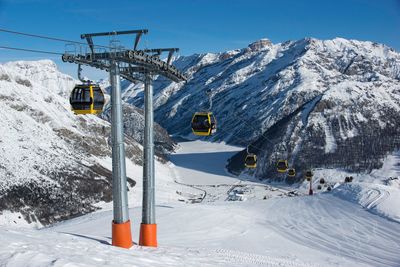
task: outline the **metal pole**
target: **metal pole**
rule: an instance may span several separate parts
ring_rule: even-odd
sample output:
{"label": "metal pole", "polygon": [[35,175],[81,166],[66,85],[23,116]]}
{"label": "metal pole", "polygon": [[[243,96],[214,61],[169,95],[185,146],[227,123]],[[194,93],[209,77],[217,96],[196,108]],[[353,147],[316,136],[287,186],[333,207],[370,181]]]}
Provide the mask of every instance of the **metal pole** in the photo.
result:
{"label": "metal pole", "polygon": [[145,73],[145,119],[144,142],[144,158],[143,181],[143,206],[142,223],[149,224],[155,224],[155,190],[154,186],[155,182],[154,171],[154,154],[153,131],[153,90],[151,82],[151,77],[149,73]]}
{"label": "metal pole", "polygon": [[127,183],[126,175],[125,154],[123,129],[121,92],[119,70],[119,66],[116,61],[112,61],[110,68],[110,79],[112,88],[111,97],[111,117],[112,157],[112,167],[113,189],[113,222],[112,241],[113,245],[123,247],[129,248],[132,244],[130,225],[128,210]]}
{"label": "metal pole", "polygon": [[155,216],[155,194],[154,155],[153,128],[154,122],[153,99],[153,93],[151,73],[147,72],[145,74],[144,92],[145,93],[144,102],[145,118],[144,141],[144,155],[143,178],[143,195],[142,216],[142,220],[139,244],[145,246],[157,246],[157,240]]}

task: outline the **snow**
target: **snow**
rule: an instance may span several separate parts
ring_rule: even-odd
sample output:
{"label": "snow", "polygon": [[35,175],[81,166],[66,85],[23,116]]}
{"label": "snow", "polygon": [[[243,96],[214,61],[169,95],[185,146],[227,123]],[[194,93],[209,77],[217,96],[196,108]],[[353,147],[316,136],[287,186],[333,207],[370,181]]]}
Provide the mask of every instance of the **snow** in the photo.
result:
{"label": "snow", "polygon": [[[177,186],[174,181],[174,174],[172,169],[168,165],[155,161],[155,167],[156,187],[157,203],[162,204],[173,202],[175,202],[178,200],[179,196],[174,193],[176,190]],[[142,181],[143,173],[142,166],[136,165],[129,160],[126,160],[126,165],[127,177],[129,177],[136,181],[135,187],[130,189],[128,193],[128,199],[130,208],[131,207],[139,206],[142,200],[142,191],[143,185]],[[97,161],[104,167],[109,169],[113,166],[110,158],[102,159],[98,158]],[[112,202],[108,203],[100,202],[96,206],[100,207],[104,210],[113,210]]]}
{"label": "snow", "polygon": [[[0,66],[0,73],[8,76],[10,80],[0,80],[0,91],[1,107],[2,111],[0,117],[2,133],[0,139],[2,155],[5,161],[4,166],[10,167],[15,170],[19,170],[18,173],[10,174],[5,173],[4,169],[0,169],[0,174],[6,176],[12,176],[14,179],[1,179],[0,184],[0,188],[6,187],[26,181],[32,176],[32,172],[37,173],[37,169],[33,170],[33,166],[46,164],[51,166],[56,165],[53,158],[48,155],[53,155],[60,150],[65,150],[65,146],[56,132],[52,131],[52,128],[59,129],[64,127],[70,129],[74,132],[79,131],[73,127],[73,123],[77,121],[69,110],[69,106],[67,98],[63,98],[62,96],[67,88],[73,88],[74,82],[73,78],[61,77],[65,80],[61,79],[58,72],[50,71],[45,79],[39,69],[53,69],[54,63],[45,60],[36,62],[17,62],[9,63]],[[31,76],[37,78],[37,83],[27,80],[32,85],[29,87],[17,82],[18,80],[30,78]],[[43,156],[39,161],[31,157],[32,153],[36,153]],[[60,95],[56,94],[50,90],[57,89]],[[46,87],[52,81],[54,87]],[[38,173],[37,175],[46,180],[46,177]],[[23,76],[24,72],[29,74],[30,76]]]}
{"label": "snow", "polygon": [[35,228],[37,229],[43,227],[39,222],[33,222],[29,224],[28,222],[24,220],[24,216],[21,213],[17,212],[13,212],[6,210],[1,212],[0,221],[0,225],[7,225],[13,227],[22,227]]}
{"label": "snow", "polygon": [[322,115],[321,117],[321,121],[323,125],[325,136],[325,153],[332,153],[336,150],[337,146],[335,139],[332,132],[331,128],[324,117]]}
{"label": "snow", "polygon": [[306,104],[304,109],[303,110],[301,115],[303,127],[307,125],[310,113],[312,112],[316,105],[321,99],[321,96],[318,96],[313,99],[313,100]]}
{"label": "snow", "polygon": [[396,177],[400,179],[400,150],[394,153],[387,156],[381,169],[372,171],[371,175],[375,176],[376,177],[385,177],[387,178],[392,177]]}
{"label": "snow", "polygon": [[371,212],[387,218],[393,221],[396,221],[400,223],[400,207],[395,203],[400,203],[400,184],[397,180],[397,188],[390,186],[375,184],[365,183],[351,184],[347,184],[339,186],[335,191],[335,195],[345,200],[360,204],[362,207]]}
{"label": "snow", "polygon": [[[241,148],[219,143],[193,141],[180,143],[180,150],[171,157],[171,165],[156,165],[157,199],[158,248],[148,248],[135,245],[128,250],[110,246],[112,210],[104,210],[63,222],[51,227],[39,230],[0,226],[0,266],[222,266],[399,266],[400,224],[386,216],[367,210],[378,202],[393,206],[399,203],[399,193],[393,185],[389,197],[380,197],[374,193],[367,193],[372,183],[358,182],[339,186],[330,193],[324,193],[311,196],[284,197],[283,192],[265,184],[240,180],[226,174],[224,168],[226,159]],[[130,216],[132,223],[133,240],[137,243],[141,214],[139,192],[141,188],[140,182],[130,193]],[[178,201],[177,189],[187,193],[201,190],[177,183],[193,184],[209,194],[220,194],[219,198],[208,198],[196,204],[188,204]],[[225,201],[231,190],[225,190],[246,184],[242,192],[247,201]],[[138,177],[142,174],[138,166],[127,164],[128,174]],[[360,198],[366,208],[360,205],[356,196],[369,196],[376,201],[368,202],[366,198]],[[395,160],[391,157],[385,168],[394,168]],[[254,188],[269,195],[264,201]],[[227,186],[218,192],[223,183]],[[316,170],[316,175],[323,171]],[[362,190],[356,191],[357,186]]]}
{"label": "snow", "polygon": [[[243,48],[233,55],[218,54],[205,54],[179,58],[174,62],[188,74],[189,82],[172,85],[161,80],[154,82],[156,109],[155,117],[171,134],[188,137],[192,131],[187,127],[193,113],[204,108],[208,105],[203,91],[210,89],[213,93],[213,105],[212,110],[218,121],[219,129],[224,128],[212,137],[212,141],[224,141],[231,144],[243,145],[249,143],[257,147],[268,147],[268,143],[260,141],[260,134],[265,133],[269,135],[268,129],[281,129],[281,123],[288,120],[286,135],[281,135],[279,142],[288,143],[288,151],[296,151],[292,156],[304,154],[308,147],[314,146],[318,149],[322,149],[321,161],[344,158],[337,154],[343,150],[343,143],[357,145],[357,140],[370,133],[380,130],[384,133],[396,122],[400,109],[399,78],[400,54],[383,45],[340,38],[326,41],[309,38],[301,40],[269,45],[262,49]],[[263,166],[252,173],[259,178],[272,176],[271,169]],[[276,152],[276,148],[261,150],[258,155],[260,159],[271,159]],[[142,93],[126,100],[141,106],[143,100]],[[365,168],[377,163],[363,154],[366,163],[360,167]],[[345,167],[347,162],[339,160],[334,163]],[[316,106],[306,104],[313,99],[317,100]],[[299,109],[303,108],[302,112],[303,116],[296,116]],[[238,121],[250,122],[253,127],[248,127],[248,123],[238,123]],[[303,124],[304,128],[291,127]],[[350,168],[359,168],[351,163]],[[386,135],[381,138],[391,138]]]}
{"label": "snow", "polygon": [[176,154],[171,155],[170,159],[174,164],[178,174],[177,180],[180,182],[184,182],[190,184],[201,184],[205,185],[210,184],[215,184],[232,183],[237,182],[237,178],[229,176],[226,172],[224,168],[227,159],[243,149],[242,147],[230,146],[223,143],[217,143],[217,144],[200,141],[195,141],[190,143],[190,145],[186,145],[186,143],[181,143],[181,147]]}
{"label": "snow", "polygon": [[[37,223],[28,224],[18,212],[3,211],[0,217],[0,266],[244,266],[400,266],[398,255],[400,247],[400,151],[388,156],[382,168],[369,174],[356,174],[334,169],[314,169],[314,197],[306,196],[308,183],[300,184],[295,195],[288,192],[298,186],[269,185],[251,180],[251,176],[234,177],[225,172],[226,160],[244,148],[218,143],[193,141],[180,143],[180,149],[170,157],[171,163],[163,164],[156,162],[156,178],[157,220],[159,232],[159,248],[155,249],[135,246],[128,251],[110,246],[112,211],[112,203],[96,203],[103,210],[40,230],[30,229],[43,227]],[[379,112],[380,107],[390,107],[399,111],[396,83],[387,76],[378,77],[388,84],[380,86],[359,77],[355,80],[343,80],[335,78],[336,82],[326,87],[321,82],[336,71],[322,70],[320,74],[305,64],[317,57],[311,53],[294,63],[302,47],[296,47],[287,55],[285,45],[273,45],[261,54],[236,51],[232,60],[218,63],[221,54],[205,54],[184,59],[180,64],[187,64],[189,60],[197,61],[188,72],[194,75],[198,68],[209,72],[199,76],[214,92],[223,94],[224,102],[216,98],[215,107],[230,113],[236,107],[230,100],[247,99],[239,105],[244,110],[253,107],[247,116],[269,122],[260,127],[262,132],[280,117],[270,117],[280,106],[285,115],[297,106],[289,101],[282,105],[289,91],[309,92],[314,98],[302,112],[304,127],[309,119],[325,131],[325,153],[335,152],[336,144],[328,118],[336,113],[343,115],[346,124],[355,126],[358,121],[367,121],[361,110],[341,109],[346,105],[354,105],[354,98],[366,104],[363,108],[372,110],[374,117],[381,125],[385,125],[384,114]],[[75,126],[80,122],[69,110],[67,101],[68,89],[76,82],[71,78],[59,73],[51,61],[8,63],[0,66],[0,88],[2,133],[0,140],[3,163],[15,172],[0,170],[0,189],[24,182],[35,174],[52,187],[60,186],[45,175],[33,170],[35,166],[49,166],[49,170],[63,164],[70,164],[76,157],[54,131],[64,127],[83,137],[87,128]],[[171,96],[176,99],[163,110],[172,117],[177,117],[185,107],[195,108],[198,103],[189,100],[198,98],[199,87],[187,88],[185,95],[176,96],[184,84],[156,87],[156,106],[163,106]],[[128,192],[134,242],[138,240],[141,211],[142,189],[142,168],[127,159],[127,175],[138,183]],[[360,46],[366,56],[378,64],[380,59],[390,54],[398,65],[398,55],[383,46],[376,47],[371,43],[336,39],[332,41],[321,42],[316,40],[310,43],[338,53],[345,47]],[[337,102],[336,108],[324,114],[310,115],[320,99]],[[124,99],[129,102],[140,95],[142,85],[129,85],[125,90]],[[339,123],[342,139],[357,135],[356,127],[348,130]],[[111,158],[94,157],[89,160],[111,169]],[[84,121],[90,126],[107,123],[93,116],[85,116]],[[324,178],[333,190],[329,194],[326,187],[316,190],[320,178]],[[256,91],[242,90],[248,86],[255,88],[269,88],[263,94],[255,95]],[[276,72],[278,81],[272,87],[265,83]],[[343,183],[345,176],[354,176],[353,183]],[[339,63],[348,67],[354,55]],[[323,95],[314,91],[318,88],[327,88]],[[373,95],[373,101],[368,103],[369,93]],[[259,105],[260,98],[267,103]],[[237,125],[226,120],[225,124]],[[245,133],[249,140],[254,137]]]}
{"label": "snow", "polygon": [[[335,188],[333,194],[342,199],[359,205],[366,210],[372,213],[400,223],[400,207],[398,203],[400,203],[400,151],[387,156],[381,169],[375,170],[368,174],[364,173],[351,173],[337,169],[314,169],[314,174],[313,183],[314,193],[325,192],[327,187],[323,187],[322,190],[316,190],[320,178],[324,178],[327,185]],[[309,185],[306,180],[300,187],[300,192],[307,193]],[[350,176],[354,177],[354,182],[345,184],[343,179]]]}
{"label": "snow", "polygon": [[[75,212],[88,212],[92,209],[91,205],[104,198],[102,190],[107,190],[108,178],[96,169],[100,162],[107,162],[106,169],[111,170],[111,149],[107,140],[107,135],[110,131],[110,123],[96,116],[90,115],[76,116],[71,110],[68,100],[70,92],[77,82],[70,77],[59,72],[53,62],[48,60],[41,61],[24,61],[12,62],[0,65],[0,150],[1,154],[0,163],[0,176],[1,210],[18,211],[22,214],[13,214],[1,213],[0,225],[9,225],[33,227],[41,227],[41,223],[34,223],[28,224],[17,217],[32,221],[40,220],[44,224],[59,220],[61,216],[70,216]],[[126,138],[129,142],[125,146],[135,152],[127,162],[132,165],[140,156],[141,147],[131,139]],[[106,186],[102,185],[98,190],[94,189],[95,180],[105,180]],[[131,174],[137,181],[141,180],[141,175]],[[54,211],[48,206],[58,201]],[[69,188],[82,188],[73,192]],[[91,175],[94,180],[84,179]],[[82,190],[85,183],[89,186]],[[85,191],[84,196],[80,193]],[[81,201],[81,196],[85,201]]]}

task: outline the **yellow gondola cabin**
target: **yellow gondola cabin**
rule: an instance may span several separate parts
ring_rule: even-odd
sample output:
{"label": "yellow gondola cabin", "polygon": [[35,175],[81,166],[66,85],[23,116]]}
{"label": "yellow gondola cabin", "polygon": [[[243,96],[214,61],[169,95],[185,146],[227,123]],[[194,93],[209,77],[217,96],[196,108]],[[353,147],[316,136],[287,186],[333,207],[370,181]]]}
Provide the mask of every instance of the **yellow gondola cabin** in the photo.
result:
{"label": "yellow gondola cabin", "polygon": [[250,168],[256,168],[257,164],[257,158],[255,154],[249,153],[251,154],[247,154],[245,160],[245,167]]}
{"label": "yellow gondola cabin", "polygon": [[191,126],[193,134],[200,136],[209,136],[216,132],[216,120],[212,112],[197,112],[192,116]]}
{"label": "yellow gondola cabin", "polygon": [[286,160],[279,160],[277,163],[277,171],[281,173],[285,173],[287,171],[288,167],[288,161]]}
{"label": "yellow gondola cabin", "polygon": [[102,113],[105,100],[104,94],[98,85],[94,84],[81,84],[75,86],[71,93],[70,98],[70,102],[72,111],[76,114],[97,114]]}
{"label": "yellow gondola cabin", "polygon": [[297,174],[296,173],[294,168],[290,168],[288,171],[288,175],[289,177],[293,177]]}

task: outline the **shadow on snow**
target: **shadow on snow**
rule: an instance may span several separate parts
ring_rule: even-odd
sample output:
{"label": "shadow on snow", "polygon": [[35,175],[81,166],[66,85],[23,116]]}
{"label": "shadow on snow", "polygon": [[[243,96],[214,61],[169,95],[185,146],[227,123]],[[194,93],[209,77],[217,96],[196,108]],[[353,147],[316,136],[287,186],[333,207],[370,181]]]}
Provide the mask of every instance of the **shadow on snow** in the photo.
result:
{"label": "shadow on snow", "polygon": [[170,155],[170,161],[174,163],[178,167],[180,167],[188,169],[192,169],[198,171],[215,175],[227,176],[228,175],[225,169],[227,164],[227,160],[238,152],[236,151],[229,152],[214,152],[198,153],[178,154],[174,154]]}

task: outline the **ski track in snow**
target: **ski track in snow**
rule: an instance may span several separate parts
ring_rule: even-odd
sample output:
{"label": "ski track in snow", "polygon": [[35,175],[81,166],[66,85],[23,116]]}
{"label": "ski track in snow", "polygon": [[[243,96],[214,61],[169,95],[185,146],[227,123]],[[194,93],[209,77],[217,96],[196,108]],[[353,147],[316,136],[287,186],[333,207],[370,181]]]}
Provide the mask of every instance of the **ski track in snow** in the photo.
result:
{"label": "ski track in snow", "polygon": [[375,207],[381,203],[390,196],[390,193],[388,191],[375,189],[370,189],[372,190],[368,191],[368,198],[366,202],[360,204],[367,209],[371,209]]}
{"label": "ski track in snow", "polygon": [[[309,263],[305,264],[289,259],[266,256],[232,250],[222,249],[171,247],[160,247],[156,249],[135,246],[129,250],[115,248],[84,240],[77,235],[57,235],[54,233],[49,233],[43,234],[36,231],[29,234],[16,231],[6,231],[6,236],[14,239],[24,239],[24,241],[14,242],[9,242],[9,248],[15,252],[9,254],[2,252],[0,254],[0,262],[7,262],[7,266],[268,266],[272,267],[283,266],[303,267],[308,266],[319,266]],[[57,243],[53,246],[49,247],[47,242],[43,242],[43,238],[56,239]]]}
{"label": "ski track in snow", "polygon": [[[346,201],[336,198],[327,194],[323,194],[308,201],[295,201],[290,205],[279,205],[279,213],[274,213],[271,217],[269,226],[274,228],[283,235],[304,245],[311,248],[341,256],[351,258],[357,261],[376,266],[400,266],[400,261],[398,254],[400,247],[400,232],[394,229],[399,229],[399,224],[370,214],[363,210],[358,208],[353,204],[349,205]],[[381,194],[369,204],[372,204],[382,198]],[[286,215],[291,213],[291,217]]]}
{"label": "ski track in snow", "polygon": [[[163,179],[159,179],[157,186],[169,185],[160,194],[163,199],[171,199],[169,203],[156,206],[159,245],[158,249],[135,246],[128,250],[110,246],[112,211],[100,211],[60,223],[52,227],[39,230],[0,226],[0,266],[273,266],[400,266],[398,254],[400,250],[400,224],[367,211],[386,202],[391,196],[389,191],[371,188],[360,202],[338,194],[323,193],[312,196],[288,197],[276,197],[285,190],[271,191],[272,186],[234,178],[224,172],[225,161],[237,148],[219,144],[196,141],[181,143],[182,147],[172,159],[172,164],[157,170],[158,175],[164,175]],[[130,209],[133,240],[138,240],[141,210],[140,205]],[[253,197],[247,201],[225,201],[230,192],[238,188],[247,188]],[[177,202],[174,189],[181,192],[181,197],[202,197],[202,203],[188,204]],[[268,200],[261,200],[261,193],[272,195]],[[166,190],[171,190],[169,196]]]}
{"label": "ski track in snow", "polygon": [[[279,214],[270,209],[266,210],[264,214],[271,214],[270,218],[274,218],[274,220],[267,220],[266,228],[273,228],[280,234],[291,240],[318,251],[330,252],[333,255],[339,255],[343,258],[349,258],[354,260],[361,265],[366,264],[374,266],[396,266],[400,264],[397,256],[397,252],[400,247],[400,235],[390,230],[391,227],[399,228],[399,225],[387,220],[371,214],[361,209],[355,204],[339,199],[328,194],[324,194],[313,198],[307,199],[307,197],[301,201],[294,201],[289,198],[280,200],[274,199],[270,202],[276,201],[274,205],[278,206]],[[366,202],[360,202],[361,206],[367,209],[370,209],[387,199],[390,193],[384,190],[370,190],[371,194],[376,194],[376,196],[367,198]],[[202,188],[212,186],[212,181],[204,177],[196,177],[198,182],[195,186]],[[242,185],[243,181],[231,185],[231,190],[237,185]],[[285,205],[280,202],[285,202],[289,201],[294,204]],[[303,217],[295,215],[304,212]],[[213,183],[217,186],[221,186],[223,184]],[[200,162],[207,165],[208,161]],[[193,181],[193,177],[187,180]],[[331,205],[336,202],[338,205]]]}

